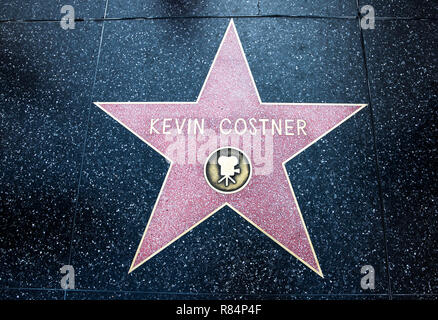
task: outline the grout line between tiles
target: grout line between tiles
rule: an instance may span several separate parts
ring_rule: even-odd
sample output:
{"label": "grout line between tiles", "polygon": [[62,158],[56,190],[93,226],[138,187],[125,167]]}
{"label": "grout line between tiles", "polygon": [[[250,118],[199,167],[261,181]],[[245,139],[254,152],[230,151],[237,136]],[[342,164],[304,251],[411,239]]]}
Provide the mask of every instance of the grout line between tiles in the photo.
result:
{"label": "grout line between tiles", "polygon": [[387,230],[385,220],[385,213],[383,199],[382,181],[381,176],[379,160],[377,150],[377,141],[375,124],[375,120],[371,95],[371,91],[368,66],[366,55],[366,51],[364,38],[363,31],[360,24],[360,12],[359,1],[357,0],[358,18],[358,26],[360,34],[361,48],[362,49],[363,61],[365,72],[365,77],[367,85],[368,108],[370,115],[370,122],[373,140],[373,149],[375,156],[375,163],[378,187],[379,201],[379,208],[381,217],[381,221],[383,232],[383,238],[385,255],[386,265],[386,270],[388,281],[388,292],[390,300],[392,300],[392,288],[390,270],[388,249],[387,238]]}
{"label": "grout line between tiles", "polygon": [[[263,14],[251,15],[222,15],[224,16],[216,15],[194,16],[145,16],[123,17],[106,17],[106,11],[104,18],[76,18],[74,22],[91,22],[114,21],[146,20],[161,20],[184,19],[213,19],[236,18],[278,18],[301,19],[326,19],[355,20],[358,16],[336,16],[314,15],[295,15],[273,14],[269,14],[261,15]],[[0,23],[24,23],[47,22],[54,22],[59,23],[60,20],[56,19],[0,19]],[[376,16],[375,19],[380,21],[403,20],[438,21],[438,18],[428,17],[380,17]],[[260,12],[260,8],[258,8],[259,14]]]}
{"label": "grout line between tiles", "polygon": [[[92,87],[90,100],[88,106],[87,118],[87,122],[85,132],[85,136],[82,149],[81,161],[79,175],[78,184],[75,197],[75,205],[72,225],[70,241],[70,246],[68,262],[69,266],[71,264],[72,256],[72,250],[74,234],[76,224],[76,220],[79,208],[79,203],[80,187],[82,179],[83,168],[85,159],[86,146],[88,141],[88,136],[89,126],[91,114],[91,105],[93,104],[93,100],[97,75],[99,64],[102,44],[103,40],[104,30],[105,23],[103,21],[102,25],[99,44],[95,70],[94,74]],[[104,16],[106,16],[108,5],[108,0],[106,0],[106,4],[105,9]],[[67,290],[65,290],[64,295],[64,300],[66,300],[66,294]]]}

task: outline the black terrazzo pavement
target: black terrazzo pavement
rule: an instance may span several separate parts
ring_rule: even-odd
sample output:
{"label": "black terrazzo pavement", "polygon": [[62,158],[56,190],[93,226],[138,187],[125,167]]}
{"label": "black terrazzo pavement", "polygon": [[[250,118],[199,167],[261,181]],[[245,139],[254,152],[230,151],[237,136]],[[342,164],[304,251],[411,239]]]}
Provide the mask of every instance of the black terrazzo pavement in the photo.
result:
{"label": "black terrazzo pavement", "polygon": [[0,295],[2,300],[59,300],[63,299],[65,295],[64,290],[54,289],[27,289],[22,288],[18,289],[0,289]]}
{"label": "black terrazzo pavement", "polygon": [[287,1],[277,0],[263,1],[263,0],[259,2],[260,12],[261,15],[279,15],[302,16],[351,16],[353,17],[357,15],[357,0],[327,0],[305,1]]}
{"label": "black terrazzo pavement", "polygon": [[67,33],[56,23],[4,23],[0,24],[0,37],[2,45],[0,51],[1,156],[0,161],[1,170],[0,261],[0,287],[59,288],[58,269],[68,261],[72,228],[84,140],[87,126],[87,108],[90,102],[98,51],[101,22],[78,23],[74,33]]}
{"label": "black terrazzo pavement", "polygon": [[151,0],[147,1],[137,0],[126,1],[122,0],[113,0],[108,2],[108,6],[107,17],[112,18],[151,17],[206,17],[225,16],[248,15],[257,15],[259,9],[257,0],[218,0],[214,1],[208,0],[183,0],[173,1]]}
{"label": "black terrazzo pavement", "polygon": [[371,90],[371,97],[375,114],[377,145],[382,181],[383,200],[387,225],[388,250],[394,293],[420,293],[436,294],[438,287],[438,264],[437,175],[438,102],[437,45],[437,32],[438,22],[412,21],[381,21],[374,33],[367,31],[365,35]]}
{"label": "black terrazzo pavement", "polygon": [[65,5],[70,5],[74,8],[77,20],[78,19],[103,18],[105,10],[106,0],[71,0],[67,1],[55,0],[46,1],[30,0],[10,0],[0,2],[0,20],[7,20],[11,21],[20,20],[59,20],[62,15],[61,12],[61,8]]}
{"label": "black terrazzo pavement", "polygon": [[[357,1],[330,2],[324,5],[258,1],[199,1],[196,5],[150,2],[109,0],[77,3],[76,15],[88,21],[77,21],[75,30],[64,31],[57,22],[0,22],[0,85],[1,129],[0,294],[1,299],[437,299],[436,151],[437,55],[435,51],[437,23],[431,18],[428,1],[418,12],[422,20],[385,19],[376,21],[376,30],[359,29]],[[228,208],[224,208],[132,273],[127,272],[168,168],[163,158],[91,103],[95,101],[192,101],[196,99],[229,20],[223,16],[235,16],[235,23],[261,96],[262,101],[371,103],[365,109],[288,163],[287,169],[325,277],[321,278]],[[0,20],[34,19],[60,19],[60,4],[36,5],[30,14],[23,9],[0,8]],[[61,290],[59,267],[69,263],[75,267],[76,290]],[[360,268],[367,263],[375,267],[376,289],[364,291],[360,285]],[[375,4],[376,12],[395,12],[387,16],[405,17],[407,4],[397,6],[391,2],[391,10]],[[274,14],[308,16],[299,18],[256,16]],[[100,21],[106,9],[107,17],[121,19]],[[135,17],[156,17],[152,19],[127,19]]]}
{"label": "black terrazzo pavement", "polygon": [[358,0],[360,5],[360,6],[369,5],[373,5],[377,17],[387,17],[410,18],[438,18],[438,1],[434,0],[406,0],[402,1],[396,0]]}

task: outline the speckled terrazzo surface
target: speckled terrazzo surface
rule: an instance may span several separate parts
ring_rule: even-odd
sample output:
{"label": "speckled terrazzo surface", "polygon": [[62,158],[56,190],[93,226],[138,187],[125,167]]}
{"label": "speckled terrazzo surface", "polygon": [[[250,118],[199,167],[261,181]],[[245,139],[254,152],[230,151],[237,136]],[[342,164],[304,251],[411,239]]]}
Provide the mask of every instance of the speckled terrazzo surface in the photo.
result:
{"label": "speckled terrazzo surface", "polygon": [[[391,299],[436,299],[438,292],[436,145],[437,133],[437,13],[435,1],[366,2],[374,6],[378,17],[375,30],[360,30],[357,1],[314,1],[311,5],[296,1],[215,1],[181,2],[103,1],[71,1],[78,19],[74,30],[63,30],[59,25],[61,2],[13,1],[0,4],[0,76],[1,166],[0,209],[0,299]],[[92,101],[195,101],[229,22],[233,18],[262,101],[306,103],[365,103],[369,106],[289,162],[286,167],[324,275],[320,277],[229,208],[224,208],[134,271],[127,273],[169,166],[165,159],[94,105]],[[60,268],[66,264],[74,265],[76,289],[64,291],[60,286]],[[376,273],[375,290],[362,290],[360,268],[372,264]]]}

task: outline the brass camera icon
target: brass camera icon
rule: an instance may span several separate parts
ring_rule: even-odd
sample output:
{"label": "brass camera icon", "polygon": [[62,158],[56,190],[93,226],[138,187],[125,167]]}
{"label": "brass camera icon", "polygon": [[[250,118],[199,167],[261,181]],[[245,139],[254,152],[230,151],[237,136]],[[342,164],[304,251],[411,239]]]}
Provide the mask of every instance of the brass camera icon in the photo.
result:
{"label": "brass camera icon", "polygon": [[223,177],[217,181],[220,183],[224,180],[225,180],[225,185],[228,186],[230,181],[234,184],[237,182],[232,178],[236,173],[240,173],[240,169],[235,167],[238,163],[239,162],[236,156],[220,156],[218,160],[218,163],[220,167],[220,175]]}

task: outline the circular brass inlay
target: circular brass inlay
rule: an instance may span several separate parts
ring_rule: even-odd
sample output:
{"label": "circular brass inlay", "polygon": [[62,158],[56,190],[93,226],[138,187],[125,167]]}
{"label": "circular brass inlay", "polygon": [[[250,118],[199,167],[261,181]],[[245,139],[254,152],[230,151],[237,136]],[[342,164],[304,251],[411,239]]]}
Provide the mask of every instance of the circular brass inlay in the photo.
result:
{"label": "circular brass inlay", "polygon": [[223,193],[232,193],[237,192],[244,188],[249,181],[251,176],[251,164],[248,157],[241,151],[235,148],[229,147],[221,148],[213,152],[208,158],[205,164],[204,174],[208,184],[217,191]]}

